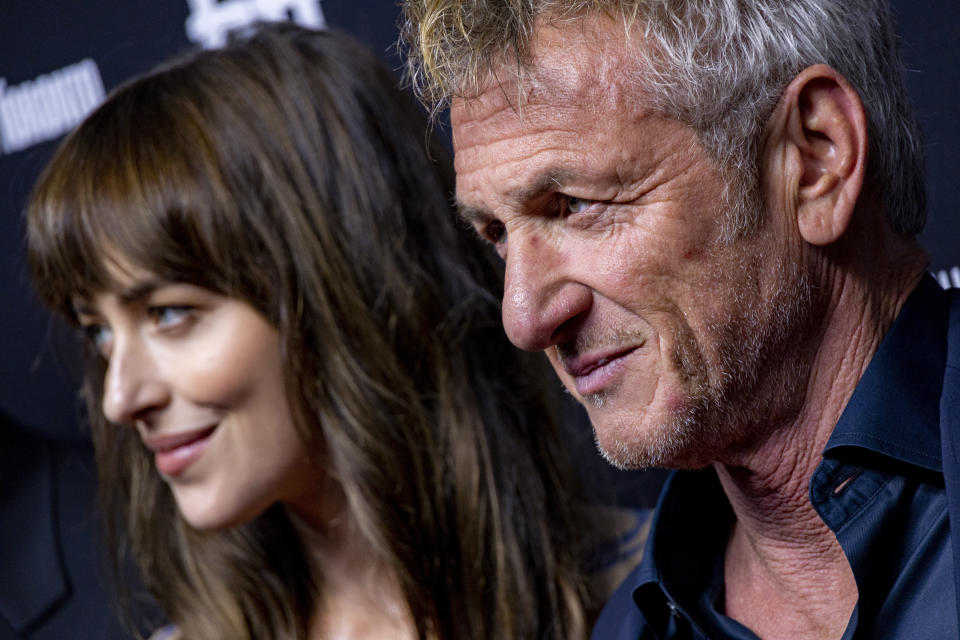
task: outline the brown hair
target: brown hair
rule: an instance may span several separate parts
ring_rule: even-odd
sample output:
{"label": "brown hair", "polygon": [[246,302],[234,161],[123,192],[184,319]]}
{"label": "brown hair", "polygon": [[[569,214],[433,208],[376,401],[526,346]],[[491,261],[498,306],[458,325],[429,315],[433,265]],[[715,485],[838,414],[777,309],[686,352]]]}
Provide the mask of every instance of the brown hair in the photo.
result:
{"label": "brown hair", "polygon": [[[372,54],[343,35],[270,25],[222,50],[196,52],[121,86],[62,144],[35,189],[28,212],[29,261],[37,290],[50,305],[72,318],[71,298],[108,288],[108,251],[164,279],[189,282],[249,302],[276,326],[281,336],[288,396],[301,435],[312,448],[322,443],[323,463],[344,490],[349,512],[382,563],[394,571],[420,638],[573,638],[585,635],[582,526],[575,513],[580,495],[560,446],[565,438],[539,383],[550,378],[541,359],[510,348],[499,324],[499,266],[456,221],[450,209],[451,175],[440,148],[424,149],[425,121]],[[322,566],[312,571],[286,512],[276,505],[248,524],[213,532],[194,531],[185,523],[135,432],[107,424],[100,409],[105,362],[91,348],[85,390],[101,477],[101,500],[117,565],[129,546],[147,585],[186,638],[302,638],[322,590]]]}

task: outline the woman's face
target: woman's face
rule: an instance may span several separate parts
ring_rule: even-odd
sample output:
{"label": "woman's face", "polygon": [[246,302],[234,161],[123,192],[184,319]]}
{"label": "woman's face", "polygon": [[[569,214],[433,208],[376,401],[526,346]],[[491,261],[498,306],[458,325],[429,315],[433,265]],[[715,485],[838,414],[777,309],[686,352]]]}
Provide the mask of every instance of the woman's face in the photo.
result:
{"label": "woman's face", "polygon": [[153,452],[157,470],[171,488],[184,519],[197,529],[213,529],[249,521],[277,501],[308,508],[322,490],[324,477],[312,463],[295,428],[285,393],[279,333],[248,303],[194,285],[159,280],[150,273],[126,266],[114,270],[116,288],[75,302],[78,319],[108,363],[103,388],[102,408],[107,419],[116,424],[136,428],[145,446]]}

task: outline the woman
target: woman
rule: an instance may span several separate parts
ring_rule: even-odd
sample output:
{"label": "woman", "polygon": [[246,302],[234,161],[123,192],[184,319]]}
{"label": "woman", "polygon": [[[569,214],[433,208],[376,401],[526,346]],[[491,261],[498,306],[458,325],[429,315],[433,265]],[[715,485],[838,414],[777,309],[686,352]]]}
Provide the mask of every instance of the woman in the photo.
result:
{"label": "woman", "polygon": [[128,546],[148,587],[184,638],[576,638],[584,635],[590,612],[585,593],[582,502],[559,447],[564,438],[535,382],[550,379],[539,363],[509,348],[499,327],[497,268],[449,211],[450,175],[424,148],[424,123],[371,54],[341,35],[286,26],[271,26],[223,50],[192,54],[118,88],[61,146],[36,187],[28,213],[30,265],[38,290],[48,303],[84,328],[91,346],[85,388],[101,477],[101,498],[118,567]]}

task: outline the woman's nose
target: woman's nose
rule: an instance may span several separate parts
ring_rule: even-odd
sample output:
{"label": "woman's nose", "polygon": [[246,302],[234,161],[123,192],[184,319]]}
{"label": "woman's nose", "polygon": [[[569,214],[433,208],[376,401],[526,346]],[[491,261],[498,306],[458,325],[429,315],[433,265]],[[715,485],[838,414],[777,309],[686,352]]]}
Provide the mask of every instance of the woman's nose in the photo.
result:
{"label": "woman's nose", "polygon": [[104,381],[102,407],[105,417],[111,422],[122,425],[133,426],[137,420],[164,406],[169,400],[168,387],[160,375],[155,359],[146,345],[136,338],[122,337],[114,341]]}

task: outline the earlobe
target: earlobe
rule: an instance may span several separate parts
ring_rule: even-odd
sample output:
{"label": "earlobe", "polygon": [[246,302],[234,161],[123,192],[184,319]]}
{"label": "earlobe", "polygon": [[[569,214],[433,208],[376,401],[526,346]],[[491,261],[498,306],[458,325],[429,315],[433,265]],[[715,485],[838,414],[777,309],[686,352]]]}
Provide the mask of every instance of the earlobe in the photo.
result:
{"label": "earlobe", "polygon": [[847,230],[863,186],[868,148],[866,116],[858,94],[842,75],[826,65],[815,65],[802,71],[785,90],[781,106],[789,111],[783,121],[785,137],[795,149],[793,156],[797,161],[790,169],[797,173],[792,181],[796,193],[786,194],[793,200],[799,232],[805,241],[817,245],[828,245],[838,240]]}

